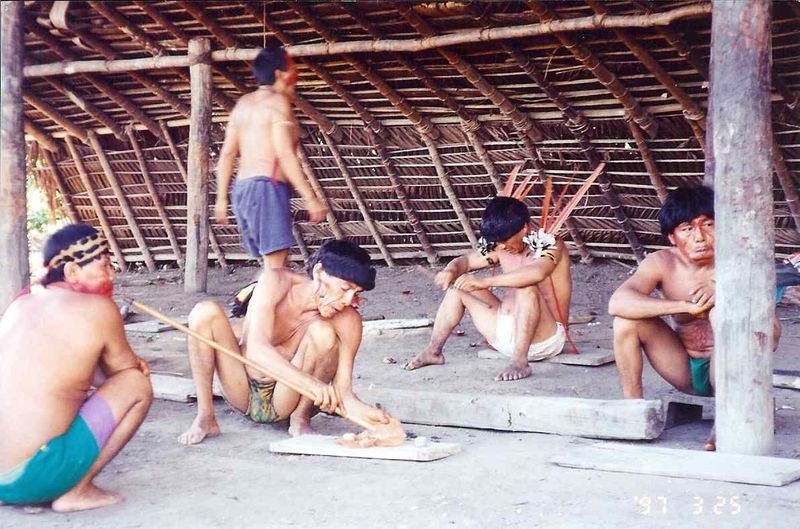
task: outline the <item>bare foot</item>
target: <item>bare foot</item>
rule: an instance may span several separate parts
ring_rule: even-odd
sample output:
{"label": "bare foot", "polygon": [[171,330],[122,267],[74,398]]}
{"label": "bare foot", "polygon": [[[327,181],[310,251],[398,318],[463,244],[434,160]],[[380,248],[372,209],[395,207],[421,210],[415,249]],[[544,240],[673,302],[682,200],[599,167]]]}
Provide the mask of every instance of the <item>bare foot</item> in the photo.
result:
{"label": "bare foot", "polygon": [[207,437],[214,437],[221,433],[219,426],[214,417],[209,418],[202,418],[197,416],[190,427],[182,434],[178,438],[178,442],[187,446],[197,444],[204,440]]}
{"label": "bare foot", "polygon": [[121,495],[100,488],[89,482],[87,485],[77,486],[72,489],[54,501],[51,506],[53,511],[65,513],[99,508],[117,503],[123,500]]}
{"label": "bare foot", "polygon": [[313,434],[316,432],[310,427],[310,419],[294,417],[290,415],[290,424],[288,430],[289,434],[293,437],[297,437],[302,435]]}
{"label": "bare foot", "polygon": [[531,374],[531,369],[527,362],[522,366],[511,363],[499,374],[495,377],[494,381],[513,381],[523,379],[529,377]]}
{"label": "bare foot", "polygon": [[445,363],[445,358],[441,351],[437,352],[429,352],[428,350],[424,350],[413,359],[407,362],[403,367],[403,369],[411,371],[429,365],[441,365]]}
{"label": "bare foot", "polygon": [[716,443],[715,426],[712,426],[712,429],[704,445],[704,451],[716,451]]}

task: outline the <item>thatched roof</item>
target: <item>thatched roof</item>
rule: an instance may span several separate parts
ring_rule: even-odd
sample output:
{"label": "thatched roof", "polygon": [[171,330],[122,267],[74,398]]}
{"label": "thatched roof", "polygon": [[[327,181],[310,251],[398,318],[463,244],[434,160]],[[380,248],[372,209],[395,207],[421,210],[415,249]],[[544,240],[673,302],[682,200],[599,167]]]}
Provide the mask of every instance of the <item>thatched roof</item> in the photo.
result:
{"label": "thatched roof", "polygon": [[[708,82],[710,5],[696,2],[631,0],[588,2],[517,2],[414,4],[317,2],[26,2],[25,63],[30,66],[65,61],[186,56],[188,38],[210,36],[213,50],[258,48],[270,37],[288,46],[377,39],[412,40],[486,28],[510,28],[561,20],[575,21],[598,14],[623,21],[614,29],[592,28],[551,33],[544,25],[538,35],[407,51],[300,56],[297,113],[303,125],[302,151],[311,182],[327,197],[335,213],[336,224],[310,225],[297,202],[297,234],[310,252],[327,237],[343,235],[364,245],[374,256],[387,260],[456,255],[471,247],[483,206],[517,163],[528,159],[528,170],[553,175],[557,190],[571,180],[576,188],[600,161],[607,162],[605,173],[576,210],[565,238],[583,253],[619,258],[665,245],[655,220],[663,190],[704,179],[703,143]],[[181,166],[185,164],[190,94],[188,68],[25,78],[25,131],[40,142],[32,169],[55,190],[59,204],[76,219],[98,225],[98,213],[64,138],[69,135],[126,261],[142,261],[144,246],[156,261],[172,261],[185,240],[186,192]],[[776,1],[773,16],[773,111],[775,140],[782,158],[776,157],[775,200],[776,251],[783,255],[800,247],[798,189],[800,161],[800,3]],[[213,62],[215,141],[217,150],[234,100],[255,86],[246,61]],[[244,258],[235,226],[213,226],[216,242],[228,259]],[[542,187],[537,184],[528,200],[534,214],[540,210]],[[114,174],[103,170],[92,131]],[[125,217],[119,194],[129,202],[134,219]],[[674,15],[672,24],[653,26],[649,21]],[[135,149],[141,149],[149,179],[144,174]]]}

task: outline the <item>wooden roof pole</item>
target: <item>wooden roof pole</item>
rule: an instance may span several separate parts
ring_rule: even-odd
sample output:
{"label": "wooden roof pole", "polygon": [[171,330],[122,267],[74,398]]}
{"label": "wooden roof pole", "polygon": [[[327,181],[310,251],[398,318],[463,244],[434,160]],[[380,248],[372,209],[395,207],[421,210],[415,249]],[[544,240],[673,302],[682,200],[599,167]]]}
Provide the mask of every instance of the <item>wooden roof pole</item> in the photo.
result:
{"label": "wooden roof pole", "polygon": [[[643,107],[639,103],[617,77],[617,76],[605,67],[602,63],[590,50],[571,35],[556,31],[555,36],[575,57],[586,68],[598,79],[632,116],[638,125],[651,137],[656,137],[658,124],[651,114]],[[544,23],[548,23],[558,19],[554,13],[544,4],[538,0],[527,0],[527,4],[538,18]]]}
{"label": "wooden roof pole", "polygon": [[28,103],[47,116],[55,122],[71,135],[86,143],[87,141],[87,132],[81,127],[75,124],[58,110],[50,104],[28,89],[23,95],[23,99]]}
{"label": "wooden roof pole", "polygon": [[41,153],[44,160],[46,169],[50,172],[65,205],[69,219],[73,223],[80,223],[80,217],[77,212],[73,203],[69,192],[66,186],[57,164],[54,160],[51,153],[47,150],[42,150]]}
{"label": "wooden roof pole", "polygon": [[[428,118],[422,115],[414,108],[379,75],[372,71],[369,66],[357,57],[351,54],[342,54],[341,58],[347,62],[366,79],[396,108],[422,133],[436,139],[441,135],[440,131]],[[329,43],[333,43],[339,40],[332,31],[319,21],[308,4],[294,2],[290,4],[291,9],[297,14]]]}
{"label": "wooden roof pole", "polygon": [[647,144],[642,131],[632,118],[626,114],[625,120],[634,139],[648,173],[650,180],[662,205],[665,201],[668,193],[664,185],[662,176],[658,168],[652,153]]}
{"label": "wooden roof pole", "polygon": [[372,142],[384,168],[384,172],[389,179],[412,229],[424,252],[429,263],[435,265],[438,261],[438,257],[428,237],[423,224],[417,214],[406,193],[405,187],[401,180],[393,161],[389,155],[382,139],[373,133],[371,135]]}
{"label": "wooden roof pole", "polygon": [[786,164],[785,160],[781,151],[781,147],[773,132],[773,138],[771,150],[775,172],[777,177],[784,192],[788,208],[795,224],[795,230],[800,234],[800,198],[796,189],[791,173]]}
{"label": "wooden roof pole", "polygon": [[[675,80],[659,63],[646,48],[639,44],[631,33],[623,29],[615,29],[614,32],[618,39],[623,42],[626,46],[642,64],[670,93],[683,109],[684,117],[688,120],[696,122],[699,127],[693,129],[701,145],[704,143],[705,112],[683,89]],[[595,0],[586,0],[587,4],[599,15],[609,15],[610,11],[607,6]]]}
{"label": "wooden roof pole", "polygon": [[[543,140],[544,135],[540,128],[525,114],[517,108],[515,104],[501,91],[494,86],[473,66],[463,59],[458,53],[444,49],[437,49],[438,53],[442,56],[453,66],[506,116],[510,119],[515,129],[521,134],[529,136],[533,142]],[[435,37],[435,32],[429,24],[412,10],[408,4],[395,4],[394,7],[419,34],[426,38]]]}
{"label": "wooden roof pole", "polygon": [[91,182],[88,172],[83,162],[82,158],[70,136],[66,136],[64,139],[77,170],[81,181],[86,191],[102,229],[105,237],[120,267],[125,270],[126,262],[125,257],[114,235],[112,227],[108,219]]}
{"label": "wooden roof pole", "polygon": [[593,262],[594,257],[593,257],[584,240],[577,225],[573,219],[570,217],[565,220],[564,225],[567,229],[581,257],[581,262],[585,264],[589,264]]}
{"label": "wooden roof pole", "polygon": [[[186,47],[191,37],[176,25],[172,23],[170,19],[162,14],[151,2],[144,0],[134,0],[135,4],[146,13],[146,14]],[[238,90],[242,93],[248,92],[249,88],[240,78],[232,73],[225,67],[219,64],[214,64],[211,69],[220,75],[234,86]],[[229,97],[219,90],[215,90],[214,99],[226,110],[230,112],[235,104]]]}
{"label": "wooden roof pole", "polygon": [[156,267],[155,262],[151,254],[146,240],[139,226],[135,215],[126,197],[125,192],[120,184],[103,148],[94,132],[88,132],[88,140],[95,152],[106,177],[116,197],[125,218],[136,242],[143,256],[146,266],[150,272],[156,271]]}
{"label": "wooden roof pole", "polygon": [[[160,122],[162,134],[166,141],[169,149],[181,175],[185,183],[189,182],[187,170],[180,156],[180,153],[164,121]],[[213,224],[208,222],[208,232],[209,242],[217,260],[221,268],[226,271],[228,270],[227,260],[221,247],[218,242],[213,228]]]}
{"label": "wooden roof pole", "polygon": [[326,134],[330,135],[335,141],[340,142],[343,136],[343,133],[340,127],[312,105],[311,103],[301,96],[295,93],[292,101],[296,107],[318,124]]}
{"label": "wooden roof pole", "polygon": [[64,95],[74,104],[79,108],[100,122],[111,131],[114,136],[121,141],[124,141],[125,136],[123,131],[116,121],[83,97],[72,87],[67,83],[56,78],[50,77],[45,80],[55,89]]}
{"label": "wooden roof pole", "polygon": [[[480,122],[462,105],[446,91],[437,84],[429,72],[422,67],[415,61],[400,54],[393,53],[391,57],[414,75],[462,121],[461,126],[478,157],[484,166],[490,179],[496,190],[500,192],[503,186],[494,163],[478,137],[477,132],[480,128]],[[352,18],[374,38],[379,39],[382,35],[352,3],[339,3],[338,7]]]}
{"label": "wooden roof pole", "polygon": [[59,148],[58,145],[53,138],[33,122],[27,118],[24,118],[24,132],[34,138],[40,146],[51,152],[58,152]]}
{"label": "wooden roof pole", "polygon": [[142,176],[154,206],[158,213],[179,267],[184,269],[184,262],[180,246],[168,214],[162,202],[154,183],[134,130],[128,127],[127,132],[128,138],[140,168]]}
{"label": "wooden roof pole", "polygon": [[[159,128],[155,121],[148,116],[131,100],[126,96],[122,94],[102,79],[92,74],[83,74],[85,78],[101,92],[115,102],[137,121],[142,124],[152,133],[157,137],[161,137]],[[65,47],[44,28],[34,21],[30,21],[26,24],[26,28],[37,36],[52,50],[63,59],[69,61],[75,61],[78,57]]]}
{"label": "wooden roof pole", "polygon": [[[301,142],[299,142],[297,150],[298,158],[311,187],[320,200],[322,200],[328,209],[327,217],[326,217],[332,232],[337,239],[344,239],[344,234],[341,229],[336,218],[333,208],[324,190],[316,176],[315,173]],[[321,128],[322,133],[326,133],[324,129]]]}
{"label": "wooden roof pole", "polygon": [[391,253],[384,242],[377,226],[373,219],[369,210],[361,195],[357,185],[350,174],[349,169],[339,151],[337,146],[333,140],[320,129],[324,139],[341,173],[344,180],[352,195],[373,238],[378,246],[387,265],[391,267],[395,264]]}
{"label": "wooden roof pole", "polygon": [[478,238],[475,233],[468,216],[461,205],[439,154],[438,149],[433,141],[425,135],[420,135],[427,148],[440,182],[448,197],[459,221],[465,233],[473,248],[477,248],[478,242]]}
{"label": "wooden roof pole", "polygon": [[310,256],[309,250],[306,244],[301,231],[298,227],[296,223],[292,222],[292,230],[293,236],[303,258],[303,260],[307,262]]}

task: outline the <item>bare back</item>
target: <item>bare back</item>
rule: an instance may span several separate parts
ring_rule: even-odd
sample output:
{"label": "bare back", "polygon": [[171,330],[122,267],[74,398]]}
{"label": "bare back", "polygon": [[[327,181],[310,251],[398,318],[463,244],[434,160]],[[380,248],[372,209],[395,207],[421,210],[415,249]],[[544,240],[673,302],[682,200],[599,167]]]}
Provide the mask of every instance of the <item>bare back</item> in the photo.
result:
{"label": "bare back", "polygon": [[[286,183],[286,179],[277,160],[276,150],[273,139],[276,124],[283,122],[295,124],[295,118],[288,104],[286,96],[267,90],[259,89],[240,98],[231,116],[231,126],[235,129],[239,155],[239,165],[237,178],[241,179],[264,175]],[[282,127],[278,129],[290,135],[296,129],[289,127]]]}
{"label": "bare back", "polygon": [[[106,352],[117,347],[109,347],[110,343],[119,340],[119,334],[124,332],[116,306],[110,299],[99,296],[82,294],[59,288],[46,288],[23,297],[12,303],[0,321],[0,472],[7,470],[33,454],[44,443],[65,432],[74,419],[79,408],[86,399],[96,367]],[[129,362],[133,367],[134,357],[128,348]],[[113,329],[115,320],[119,328]]]}

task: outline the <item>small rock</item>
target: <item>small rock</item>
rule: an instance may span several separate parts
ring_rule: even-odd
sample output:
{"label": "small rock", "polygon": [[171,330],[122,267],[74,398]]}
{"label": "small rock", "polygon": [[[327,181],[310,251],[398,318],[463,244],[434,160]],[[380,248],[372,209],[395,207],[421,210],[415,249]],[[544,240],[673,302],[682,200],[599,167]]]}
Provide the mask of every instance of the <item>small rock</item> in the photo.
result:
{"label": "small rock", "polygon": [[389,356],[384,358],[383,361],[384,364],[396,364],[397,362],[393,357]]}
{"label": "small rock", "polygon": [[23,508],[23,511],[27,514],[39,514],[43,512],[44,511],[44,507],[40,506],[34,506],[28,505]]}

